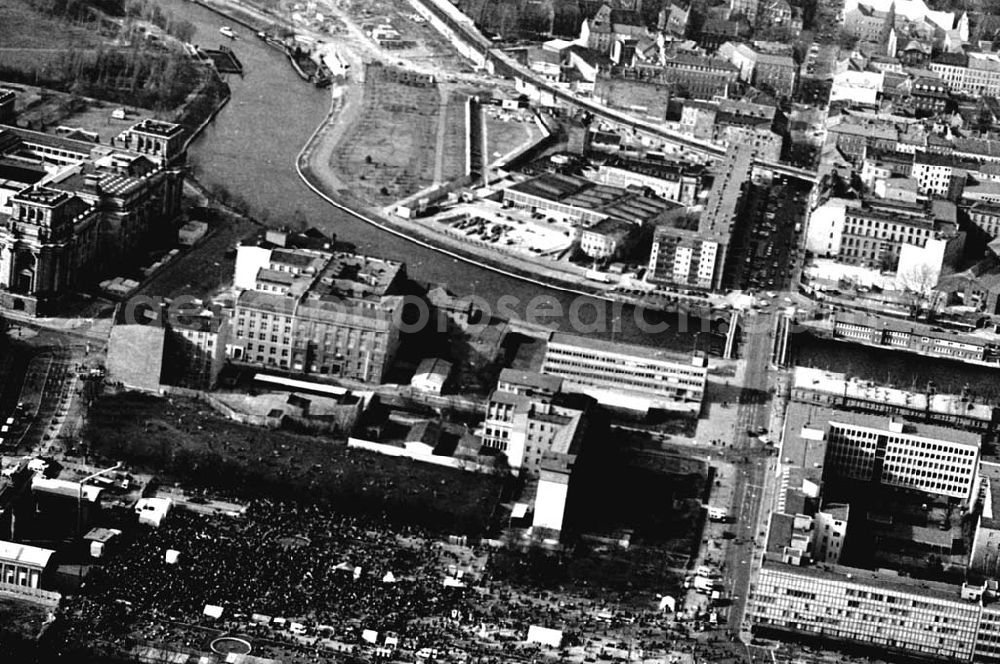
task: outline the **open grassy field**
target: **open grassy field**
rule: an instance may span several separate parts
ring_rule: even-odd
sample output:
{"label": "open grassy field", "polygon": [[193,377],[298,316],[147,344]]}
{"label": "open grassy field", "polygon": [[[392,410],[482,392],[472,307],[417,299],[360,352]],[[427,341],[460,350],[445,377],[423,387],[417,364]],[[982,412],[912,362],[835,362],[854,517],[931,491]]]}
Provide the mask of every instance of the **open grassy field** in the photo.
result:
{"label": "open grassy field", "polygon": [[399,78],[400,70],[370,64],[365,70],[364,102],[359,121],[348,131],[332,156],[332,165],[346,182],[351,182],[356,195],[363,200],[384,204],[410,195],[432,184],[434,172],[440,99],[436,85],[431,83],[408,83]]}
{"label": "open grassy field", "polygon": [[502,489],[501,479],[348,449],[344,441],[245,426],[220,417],[209,406],[194,400],[176,397],[167,399],[133,393],[100,396],[89,411],[84,437],[96,457],[109,461],[122,460],[139,469],[158,474],[166,481],[182,481],[187,485],[204,487],[239,498],[265,497],[322,504],[350,513],[384,515],[396,522],[417,524],[445,533],[484,533]]}

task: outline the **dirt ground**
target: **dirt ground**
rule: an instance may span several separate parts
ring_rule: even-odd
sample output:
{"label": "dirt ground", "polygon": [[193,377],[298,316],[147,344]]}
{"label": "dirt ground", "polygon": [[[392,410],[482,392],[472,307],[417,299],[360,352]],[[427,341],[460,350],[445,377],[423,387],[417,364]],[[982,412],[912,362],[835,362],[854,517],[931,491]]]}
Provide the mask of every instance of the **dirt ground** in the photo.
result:
{"label": "dirt ground", "polygon": [[391,67],[366,67],[363,108],[358,121],[345,136],[333,155],[333,166],[344,175],[344,179],[353,182],[358,198],[384,204],[413,194],[429,185],[433,180],[437,139],[440,98],[435,84],[411,85],[392,79],[399,70]]}

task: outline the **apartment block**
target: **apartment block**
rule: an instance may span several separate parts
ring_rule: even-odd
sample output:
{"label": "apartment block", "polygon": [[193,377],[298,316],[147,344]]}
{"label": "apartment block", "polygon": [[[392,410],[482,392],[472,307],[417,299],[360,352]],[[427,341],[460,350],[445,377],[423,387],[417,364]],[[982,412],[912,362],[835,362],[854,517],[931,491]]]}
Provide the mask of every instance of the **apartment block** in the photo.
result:
{"label": "apartment block", "polygon": [[400,343],[400,320],[403,298],[397,292],[405,276],[405,264],[336,250],[320,239],[319,246],[297,246],[289,234],[270,232],[266,236],[240,246],[237,253],[235,285],[239,291],[233,318],[232,359],[242,363],[334,378],[339,377],[373,383],[382,382]]}
{"label": "apartment block", "polygon": [[965,233],[959,230],[955,205],[947,201],[917,202],[871,198],[867,198],[860,201],[831,199],[813,211],[807,236],[807,248],[823,256],[835,257],[841,263],[884,270],[906,268],[908,263],[925,264],[933,271],[940,273],[944,267],[954,264],[960,256],[965,240]]}
{"label": "apartment block", "polygon": [[968,96],[979,97],[986,95],[995,96],[1000,94],[1000,56],[994,53],[942,53],[927,64],[928,69],[936,73],[948,86],[952,91]]}
{"label": "apartment block", "polygon": [[690,357],[655,349],[605,341],[589,337],[554,332],[548,341],[541,372],[563,379],[563,391],[584,393],[602,404],[646,412],[651,409],[658,409],[696,413],[700,411],[708,374],[707,361],[702,357]]}
{"label": "apartment block", "polygon": [[226,361],[230,327],[228,316],[195,302],[183,307],[166,301],[148,305],[133,300],[120,305],[116,310],[108,344],[107,363],[109,380],[120,383],[131,389],[158,392],[164,384],[197,389],[210,389],[214,386]]}
{"label": "apartment block", "polygon": [[639,225],[619,219],[608,218],[580,232],[580,249],[586,255],[598,260],[606,260],[618,257],[633,247],[639,231]]}
{"label": "apartment block", "polygon": [[617,67],[612,69],[611,76],[619,78],[663,85],[673,85],[677,95],[694,99],[711,99],[718,96],[726,96],[730,85],[737,81],[740,71],[726,59],[683,53],[679,53],[663,59],[662,64],[638,64],[632,67]]}
{"label": "apartment block", "polygon": [[697,231],[668,225],[663,225],[655,230],[646,276],[646,280],[655,284],[704,289],[712,289],[717,287],[722,273],[721,259],[723,255],[723,248],[718,240],[703,238]]}
{"label": "apartment block", "polygon": [[779,97],[790,97],[794,94],[797,78],[797,67],[791,56],[785,55],[774,55],[761,53],[757,55],[753,76],[753,84],[759,88],[772,91]]}
{"label": "apartment block", "polygon": [[538,476],[545,457],[575,454],[585,429],[585,400],[575,399],[563,390],[563,380],[559,377],[534,372],[506,369],[501,372],[497,386],[489,400],[483,433],[483,445],[505,454],[511,469],[532,476]]}

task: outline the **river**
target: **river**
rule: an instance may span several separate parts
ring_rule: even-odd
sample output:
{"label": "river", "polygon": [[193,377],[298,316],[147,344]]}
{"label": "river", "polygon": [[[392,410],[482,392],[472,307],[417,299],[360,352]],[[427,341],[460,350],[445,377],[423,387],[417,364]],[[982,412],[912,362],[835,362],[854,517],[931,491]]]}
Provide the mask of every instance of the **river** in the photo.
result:
{"label": "river", "polygon": [[[245,76],[228,76],[232,99],[188,151],[198,179],[205,185],[221,185],[245,199],[268,224],[280,225],[303,214],[308,223],[357,246],[357,251],[406,262],[409,276],[419,281],[445,283],[455,293],[478,296],[497,313],[499,298],[506,295],[514,304],[506,309],[524,318],[533,298],[544,295],[550,304],[536,306],[535,310],[580,311],[579,320],[588,324],[598,320],[618,321],[617,330],[610,324],[575,328],[569,315],[544,317],[566,331],[576,331],[619,340],[685,350],[699,343],[695,333],[706,328],[701,320],[690,318],[681,323],[677,316],[647,312],[642,319],[631,306],[614,311],[609,302],[546,289],[447,257],[387,233],[332,208],[302,184],[293,166],[298,152],[330,109],[330,91],[316,89],[296,76],[284,55],[264,44],[249,31],[196,4],[182,0],[162,0],[161,6],[192,22],[198,28],[193,42],[210,49],[225,41],[244,63]],[[232,44],[217,32],[226,24],[240,37]]]}

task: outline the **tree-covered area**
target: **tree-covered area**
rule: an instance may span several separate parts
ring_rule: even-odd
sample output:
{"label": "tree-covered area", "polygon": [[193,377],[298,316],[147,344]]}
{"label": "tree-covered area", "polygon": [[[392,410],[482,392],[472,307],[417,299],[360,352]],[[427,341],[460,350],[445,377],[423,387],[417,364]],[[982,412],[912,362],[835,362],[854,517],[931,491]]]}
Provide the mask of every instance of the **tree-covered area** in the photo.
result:
{"label": "tree-covered area", "polygon": [[191,92],[202,82],[207,71],[184,55],[136,49],[113,49],[99,48],[94,50],[70,49],[50,59],[39,59],[30,65],[23,63],[15,65],[0,64],[0,78],[14,82],[40,86],[114,102],[158,110],[168,110],[180,106]]}
{"label": "tree-covered area", "polygon": [[50,16],[76,20],[87,19],[103,16],[121,20],[121,26],[128,31],[131,22],[144,21],[163,29],[166,33],[183,41],[191,41],[195,32],[195,26],[190,22],[175,16],[169,11],[164,9],[154,0],[26,0],[27,4],[36,10]]}

